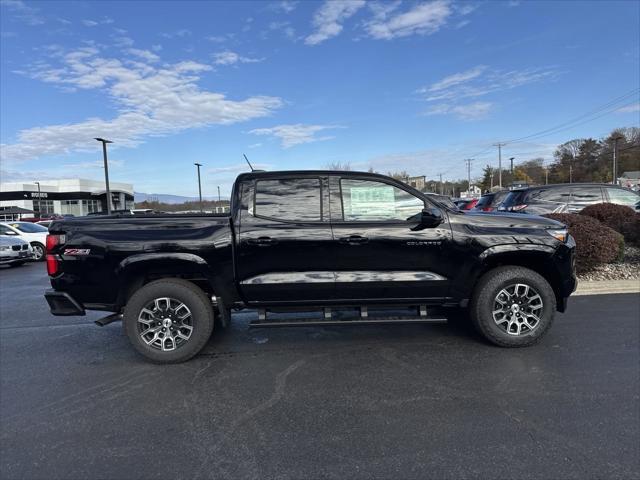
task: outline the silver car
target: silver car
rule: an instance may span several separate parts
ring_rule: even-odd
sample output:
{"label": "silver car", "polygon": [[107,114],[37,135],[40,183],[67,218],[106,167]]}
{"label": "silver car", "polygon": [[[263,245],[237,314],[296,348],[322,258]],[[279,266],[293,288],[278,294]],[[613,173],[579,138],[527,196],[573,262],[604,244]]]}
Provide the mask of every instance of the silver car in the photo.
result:
{"label": "silver car", "polygon": [[34,254],[33,249],[29,243],[19,238],[15,238],[6,236],[0,236],[0,265],[5,265],[16,266],[20,265],[34,258]]}

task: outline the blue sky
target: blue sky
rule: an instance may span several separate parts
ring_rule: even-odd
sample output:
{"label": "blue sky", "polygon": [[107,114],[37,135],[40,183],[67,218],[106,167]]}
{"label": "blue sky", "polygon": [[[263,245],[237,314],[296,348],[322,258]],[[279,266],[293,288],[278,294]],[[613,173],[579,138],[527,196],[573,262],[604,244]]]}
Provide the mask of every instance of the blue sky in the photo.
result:
{"label": "blue sky", "polygon": [[78,2],[1,0],[0,127],[3,181],[74,177],[102,179],[100,146],[91,138],[99,136],[110,138],[111,179],[134,183],[136,191],[193,195],[197,193],[194,162],[203,163],[203,194],[214,195],[219,184],[226,194],[236,174],[245,169],[242,152],[255,164],[266,169],[323,168],[334,162],[348,163],[355,169],[399,170],[451,179],[466,178],[465,158],[474,156],[473,175],[478,176],[486,163],[498,163],[494,143],[521,138],[577,119],[563,128],[504,146],[504,157],[516,156],[516,162],[539,156],[551,161],[554,145],[576,137],[606,135],[612,128],[639,125],[639,75],[640,1],[556,2],[521,1],[451,2],[447,0],[378,2],[362,1],[186,2]]}

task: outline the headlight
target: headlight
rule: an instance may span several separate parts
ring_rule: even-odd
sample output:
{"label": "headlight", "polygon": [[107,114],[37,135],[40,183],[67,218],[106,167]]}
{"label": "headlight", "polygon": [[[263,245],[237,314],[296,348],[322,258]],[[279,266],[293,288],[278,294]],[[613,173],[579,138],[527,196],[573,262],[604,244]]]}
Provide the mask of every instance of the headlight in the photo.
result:
{"label": "headlight", "polygon": [[565,227],[565,229],[553,229],[547,230],[547,234],[548,233],[558,240],[564,243],[566,243],[566,242],[568,238],[568,231]]}

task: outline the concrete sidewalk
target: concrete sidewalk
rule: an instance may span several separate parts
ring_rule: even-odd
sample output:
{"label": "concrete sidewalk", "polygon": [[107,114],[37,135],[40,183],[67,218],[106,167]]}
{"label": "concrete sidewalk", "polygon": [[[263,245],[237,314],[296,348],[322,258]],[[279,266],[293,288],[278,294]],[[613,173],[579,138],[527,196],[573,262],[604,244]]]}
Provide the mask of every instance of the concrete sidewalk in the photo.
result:
{"label": "concrete sidewalk", "polygon": [[633,293],[640,293],[640,279],[633,279],[629,280],[615,280],[593,281],[579,281],[577,289],[572,295],[587,295],[610,294]]}

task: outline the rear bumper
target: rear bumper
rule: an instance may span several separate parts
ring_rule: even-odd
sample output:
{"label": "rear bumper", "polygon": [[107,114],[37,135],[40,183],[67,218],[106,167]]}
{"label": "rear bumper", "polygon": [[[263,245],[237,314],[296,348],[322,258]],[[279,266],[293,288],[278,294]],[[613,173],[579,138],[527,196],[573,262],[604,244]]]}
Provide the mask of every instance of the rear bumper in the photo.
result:
{"label": "rear bumper", "polygon": [[67,293],[50,289],[45,292],[45,298],[50,308],[51,314],[58,316],[80,316],[85,315],[85,310],[83,306]]}

